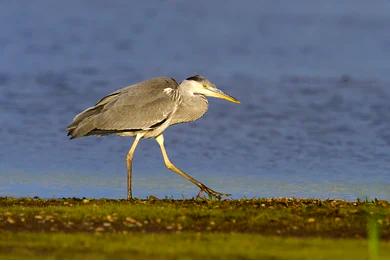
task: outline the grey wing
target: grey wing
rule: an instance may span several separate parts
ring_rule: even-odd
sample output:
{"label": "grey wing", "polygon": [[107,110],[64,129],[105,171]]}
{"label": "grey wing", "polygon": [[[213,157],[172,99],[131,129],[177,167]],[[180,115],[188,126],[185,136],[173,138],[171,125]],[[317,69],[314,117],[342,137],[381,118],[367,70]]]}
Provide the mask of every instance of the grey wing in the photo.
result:
{"label": "grey wing", "polygon": [[87,109],[76,116],[73,121],[68,127],[68,133],[72,138],[95,134],[113,133],[127,131],[149,130],[164,122],[175,109],[176,105],[170,94],[170,89],[175,90],[178,85],[174,79],[165,77],[158,77],[123,88],[108,95],[102,99],[93,107]]}

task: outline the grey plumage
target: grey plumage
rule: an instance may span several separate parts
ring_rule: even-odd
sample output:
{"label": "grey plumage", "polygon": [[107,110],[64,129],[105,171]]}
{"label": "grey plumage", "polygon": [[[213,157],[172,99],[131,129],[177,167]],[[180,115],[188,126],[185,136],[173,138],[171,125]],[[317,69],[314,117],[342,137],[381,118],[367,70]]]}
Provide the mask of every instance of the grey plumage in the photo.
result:
{"label": "grey plumage", "polygon": [[176,105],[172,96],[165,92],[164,89],[170,89],[177,90],[178,84],[174,79],[166,77],[159,77],[148,80],[123,88],[112,93],[103,98],[93,107],[86,109],[75,117],[73,121],[68,127],[68,134],[73,138],[84,136],[93,135],[118,134],[126,132],[130,133],[135,132],[153,130],[166,120],[174,110]]}
{"label": "grey plumage", "polygon": [[169,126],[174,124],[193,121],[201,117],[207,112],[208,106],[208,101],[206,96],[221,98],[232,102],[239,103],[239,101],[217,89],[215,85],[202,76],[196,75],[186,79],[179,85],[173,78],[165,77],[159,77],[140,82],[118,90],[104,97],[95,104],[95,106],[88,108],[75,116],[72,122],[67,128],[68,134],[72,139],[84,136],[95,135],[103,135],[114,134],[124,136],[135,136],[135,140],[127,156],[128,182],[128,198],[132,198],[131,185],[131,170],[133,154],[137,145],[141,138],[155,138],[159,144],[163,155],[166,166],[173,171],[189,180],[210,196],[219,197],[225,194],[214,191],[176,167],[169,159],[165,149],[164,143],[163,132]]}

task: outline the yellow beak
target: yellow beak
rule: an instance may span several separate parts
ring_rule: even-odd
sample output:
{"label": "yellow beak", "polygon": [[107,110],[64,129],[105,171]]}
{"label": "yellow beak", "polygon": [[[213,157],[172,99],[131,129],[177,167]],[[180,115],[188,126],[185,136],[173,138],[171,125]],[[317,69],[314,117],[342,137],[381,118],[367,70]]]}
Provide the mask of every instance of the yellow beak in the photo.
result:
{"label": "yellow beak", "polygon": [[235,103],[240,104],[240,101],[233,97],[225,93],[218,89],[213,89],[212,92],[207,95],[210,96],[217,98],[223,99],[228,101],[231,102]]}

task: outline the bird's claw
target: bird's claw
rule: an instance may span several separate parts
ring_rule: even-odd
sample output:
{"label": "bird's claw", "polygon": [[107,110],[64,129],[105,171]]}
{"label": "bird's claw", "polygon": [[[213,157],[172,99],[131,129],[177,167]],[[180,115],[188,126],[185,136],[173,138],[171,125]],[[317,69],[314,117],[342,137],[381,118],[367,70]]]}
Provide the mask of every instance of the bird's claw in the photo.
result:
{"label": "bird's claw", "polygon": [[202,184],[200,185],[199,186],[200,190],[198,194],[197,193],[197,198],[201,198],[202,192],[206,192],[209,198],[210,199],[217,199],[219,200],[223,198],[221,197],[227,197],[231,195],[229,194],[218,192]]}

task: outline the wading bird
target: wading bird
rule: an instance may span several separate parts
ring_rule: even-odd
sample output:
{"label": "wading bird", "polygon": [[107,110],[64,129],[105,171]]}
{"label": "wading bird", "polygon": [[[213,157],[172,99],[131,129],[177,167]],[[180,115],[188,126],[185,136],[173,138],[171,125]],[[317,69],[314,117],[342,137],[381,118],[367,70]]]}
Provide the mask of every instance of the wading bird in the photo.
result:
{"label": "wading bird", "polygon": [[186,79],[179,84],[173,78],[163,77],[153,78],[118,90],[102,98],[95,106],[88,108],[75,116],[72,123],[66,128],[71,139],[84,136],[116,134],[122,136],[136,136],[129,150],[126,158],[127,168],[127,198],[132,199],[132,161],[135,150],[141,138],[154,138],[159,144],[165,165],[170,170],[187,179],[200,188],[200,192],[205,192],[211,197],[221,198],[224,194],[213,190],[175,166],[170,160],[164,145],[163,131],[170,126],[175,124],[194,121],[203,116],[208,111],[208,101],[206,96],[220,98],[235,103],[241,103],[236,99],[224,93],[208,80],[200,75],[196,75]]}

